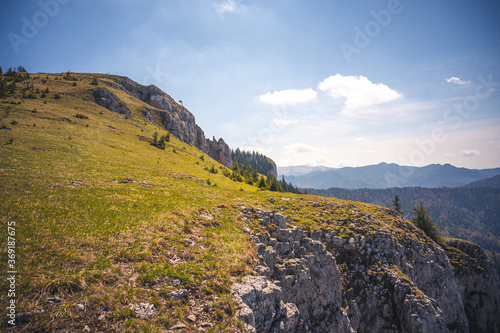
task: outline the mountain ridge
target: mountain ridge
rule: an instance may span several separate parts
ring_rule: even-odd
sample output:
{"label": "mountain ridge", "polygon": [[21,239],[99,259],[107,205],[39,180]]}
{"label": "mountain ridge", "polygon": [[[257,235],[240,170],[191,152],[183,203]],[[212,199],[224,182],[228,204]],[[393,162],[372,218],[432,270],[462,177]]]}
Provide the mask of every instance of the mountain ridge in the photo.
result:
{"label": "mountain ridge", "polygon": [[449,164],[432,164],[422,167],[403,166],[393,163],[382,163],[360,167],[327,168],[321,166],[319,170],[314,167],[303,168],[311,171],[303,173],[293,172],[302,166],[290,167],[278,167],[278,173],[284,175],[287,181],[301,188],[307,188],[326,189],[332,187],[351,189],[366,188],[419,187],[428,187],[432,188],[443,187],[456,187],[463,186],[469,183],[494,176],[500,175],[500,168],[480,169],[469,169],[460,167],[456,167]]}

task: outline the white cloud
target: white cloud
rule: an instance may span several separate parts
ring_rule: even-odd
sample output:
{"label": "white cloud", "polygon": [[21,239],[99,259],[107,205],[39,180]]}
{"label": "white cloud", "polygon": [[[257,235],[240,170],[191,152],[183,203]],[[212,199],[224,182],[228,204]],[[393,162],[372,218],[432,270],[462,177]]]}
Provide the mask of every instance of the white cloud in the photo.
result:
{"label": "white cloud", "polygon": [[294,143],[289,145],[284,148],[284,154],[288,155],[292,155],[308,153],[316,151],[316,149],[312,146],[307,144],[301,143]]}
{"label": "white cloud", "polygon": [[345,98],[344,110],[350,110],[368,107],[375,105],[392,101],[401,97],[403,95],[381,83],[375,84],[363,76],[343,76],[337,73],[335,76],[331,76],[319,83],[318,88],[319,89],[328,93],[328,95],[334,98]]}
{"label": "white cloud", "polygon": [[288,104],[290,105],[294,104],[303,103],[315,100],[317,96],[317,92],[310,88],[305,89],[290,89],[279,91],[269,92],[265,94],[258,96],[257,99],[262,102],[274,105],[284,105]]}
{"label": "white cloud", "polygon": [[273,121],[274,125],[278,127],[285,127],[289,125],[294,123],[298,123],[300,121],[296,119],[287,119],[275,118]]}
{"label": "white cloud", "polygon": [[237,12],[240,8],[241,6],[234,0],[225,0],[217,3],[213,3],[213,5],[218,15],[222,18],[222,16],[226,13],[232,13]]}
{"label": "white cloud", "polygon": [[470,157],[473,156],[477,156],[481,155],[481,152],[478,150],[463,150],[461,151],[460,152],[460,156]]}
{"label": "white cloud", "polygon": [[470,84],[471,83],[470,79],[469,81],[464,81],[457,77],[452,77],[445,79],[448,83],[452,83],[462,85],[466,84]]}

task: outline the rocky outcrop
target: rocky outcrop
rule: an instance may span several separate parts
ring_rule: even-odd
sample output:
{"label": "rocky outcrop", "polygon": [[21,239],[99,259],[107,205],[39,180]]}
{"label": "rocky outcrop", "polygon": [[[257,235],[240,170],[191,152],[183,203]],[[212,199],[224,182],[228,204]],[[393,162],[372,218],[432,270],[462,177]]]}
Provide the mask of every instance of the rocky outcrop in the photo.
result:
{"label": "rocky outcrop", "polygon": [[[232,167],[232,161],[229,147],[222,139],[216,140],[207,139],[202,129],[196,124],[194,115],[164,92],[154,85],[147,86],[143,86],[125,77],[121,77],[108,84],[112,87],[121,90],[147,104],[152,107],[144,107],[141,111],[146,120],[159,125],[182,141],[192,145],[196,147],[225,166]],[[97,88],[94,92],[95,101],[100,105],[114,112],[118,112],[129,116],[133,116],[128,106],[114,94],[105,88]]]}
{"label": "rocky outcrop", "polygon": [[[382,212],[390,219],[390,225],[375,216],[358,211],[350,205],[349,219],[336,222],[336,228],[313,230],[292,226],[283,214],[255,208],[244,208],[242,212],[245,228],[255,243],[259,260],[254,276],[249,276],[233,286],[233,294],[241,305],[239,316],[248,326],[250,331],[261,332],[282,332],[276,327],[286,327],[291,332],[498,332],[500,290],[497,276],[490,261],[478,246],[468,243],[451,243],[457,250],[468,256],[467,269],[458,274],[456,264],[452,266],[446,252],[426,236],[422,231],[389,210]],[[261,227],[260,232],[250,231],[249,227],[257,220]]]}
{"label": "rocky outcrop", "polygon": [[253,234],[252,237],[256,244],[259,258],[259,264],[256,269],[257,277],[245,277],[242,283],[233,285],[233,292],[242,305],[238,316],[249,325],[249,331],[264,332],[352,332],[349,320],[345,311],[341,309],[342,295],[341,289],[342,285],[341,273],[332,254],[328,252],[322,243],[307,236],[305,229],[296,227],[287,228],[286,217],[278,213],[249,208],[244,211],[246,220],[253,219],[254,214],[260,220],[263,226],[269,227],[270,234]]}
{"label": "rocky outcrop", "polygon": [[119,113],[129,117],[132,116],[131,111],[128,106],[113,93],[107,89],[103,88],[99,88],[93,91],[94,98],[96,103],[110,110],[111,111]]}
{"label": "rocky outcrop", "polygon": [[494,265],[481,248],[475,244],[462,240],[456,239],[446,241],[448,246],[446,251],[454,269],[458,288],[464,301],[464,307],[469,322],[470,332],[489,332],[496,333],[500,332],[500,282]]}
{"label": "rocky outcrop", "polygon": [[126,77],[116,80],[128,93],[140,100],[152,106],[155,109],[145,108],[143,112],[146,118],[160,125],[181,140],[198,148],[202,151],[222,164],[228,167],[232,167],[232,161],[229,146],[225,143],[223,139],[215,140],[206,139],[202,129],[196,124],[194,115],[164,92],[154,85],[146,86],[140,85]]}

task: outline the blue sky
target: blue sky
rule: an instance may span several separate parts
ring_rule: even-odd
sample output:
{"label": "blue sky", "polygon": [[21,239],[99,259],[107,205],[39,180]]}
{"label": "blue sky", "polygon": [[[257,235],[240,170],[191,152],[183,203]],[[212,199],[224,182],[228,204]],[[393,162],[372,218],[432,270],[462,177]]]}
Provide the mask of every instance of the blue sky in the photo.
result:
{"label": "blue sky", "polygon": [[500,5],[497,0],[412,1],[408,0],[365,1],[235,0],[158,0],[144,1],[114,0],[89,1],[69,0],[42,0],[38,1],[3,1],[0,7],[0,67],[23,65],[29,72],[91,72],[124,75],[142,84],[154,84],[184,104],[195,116],[207,137],[223,137],[230,146],[260,151],[274,159],[280,166],[293,165],[358,166],[387,162],[416,166],[443,163],[472,168],[500,167]]}

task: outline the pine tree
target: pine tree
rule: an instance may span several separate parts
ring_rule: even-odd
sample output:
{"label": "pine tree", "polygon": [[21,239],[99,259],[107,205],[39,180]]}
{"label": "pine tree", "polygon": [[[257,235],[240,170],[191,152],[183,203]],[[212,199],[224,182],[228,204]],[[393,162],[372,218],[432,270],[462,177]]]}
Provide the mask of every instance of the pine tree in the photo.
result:
{"label": "pine tree", "polygon": [[158,143],[158,134],[155,130],[155,133],[153,135],[153,140],[152,145],[155,145],[155,147]]}
{"label": "pine tree", "polygon": [[166,147],[166,140],[165,135],[162,135],[159,140],[157,146],[159,148],[164,150]]}
{"label": "pine tree", "polygon": [[405,212],[403,211],[402,206],[400,202],[399,196],[397,195],[395,195],[392,206],[393,209],[401,215],[404,215]]}
{"label": "pine tree", "polygon": [[259,178],[258,185],[256,185],[260,188],[267,188],[267,184],[265,179],[263,175],[262,174]]}
{"label": "pine tree", "polygon": [[269,190],[272,191],[281,192],[282,190],[281,186],[279,182],[276,177],[272,174],[268,176],[269,182]]}
{"label": "pine tree", "polygon": [[421,200],[413,210],[413,214],[414,216],[411,220],[411,222],[425,232],[427,236],[434,240],[438,245],[445,246],[446,244],[441,236],[437,227],[433,222],[431,218],[429,213]]}

